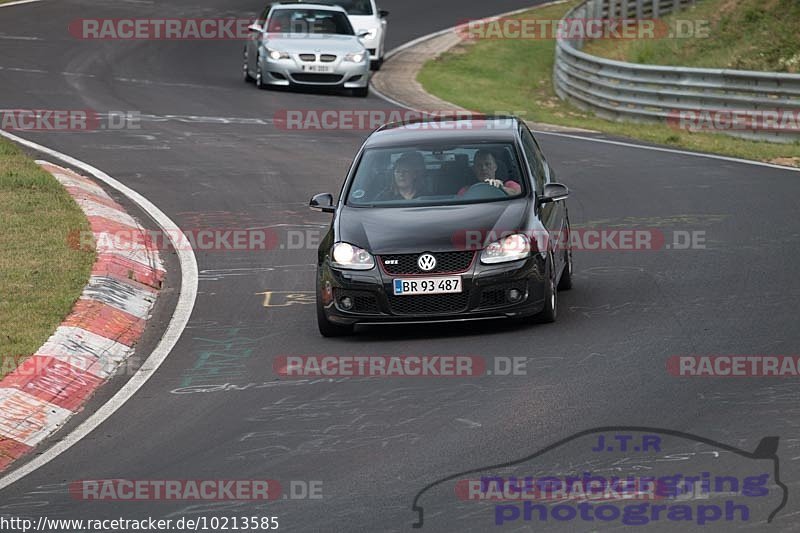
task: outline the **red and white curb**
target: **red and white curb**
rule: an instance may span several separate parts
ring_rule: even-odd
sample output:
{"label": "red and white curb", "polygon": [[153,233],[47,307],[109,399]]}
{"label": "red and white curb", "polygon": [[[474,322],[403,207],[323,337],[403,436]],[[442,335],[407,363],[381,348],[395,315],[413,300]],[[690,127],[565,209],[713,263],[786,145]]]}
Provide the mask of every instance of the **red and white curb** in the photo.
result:
{"label": "red and white curb", "polygon": [[146,230],[100,187],[90,180],[70,170],[42,161],[36,161],[62,184],[86,214],[95,240],[104,244],[97,249],[97,257],[89,282],[69,315],[36,353],[24,361],[0,382],[0,472],[60,428],[73,414],[79,412],[93,392],[112,376],[131,355],[149,317],[165,275],[163,264],[155,248],[119,243],[117,250],[113,246],[118,240],[103,237],[109,232],[124,228],[130,236]]}

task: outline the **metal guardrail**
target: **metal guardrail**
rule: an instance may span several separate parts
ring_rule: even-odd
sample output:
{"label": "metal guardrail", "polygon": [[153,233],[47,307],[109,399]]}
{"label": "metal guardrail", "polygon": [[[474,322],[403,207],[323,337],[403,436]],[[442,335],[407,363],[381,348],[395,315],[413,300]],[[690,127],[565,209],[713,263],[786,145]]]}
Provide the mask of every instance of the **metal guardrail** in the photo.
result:
{"label": "metal guardrail", "polygon": [[[581,51],[585,41],[582,37],[561,37],[557,39],[554,72],[555,91],[560,98],[568,100],[578,107],[608,119],[646,122],[665,121],[677,128],[688,128],[696,117],[702,125],[716,124],[712,131],[746,138],[776,142],[792,142],[800,139],[800,124],[791,120],[800,116],[800,75],[727,69],[711,69],[634,64],[597,57]],[[569,11],[563,19],[654,19],[694,4],[694,0],[589,0]],[[737,128],[725,119],[738,118]],[[748,117],[758,117],[748,127]]]}

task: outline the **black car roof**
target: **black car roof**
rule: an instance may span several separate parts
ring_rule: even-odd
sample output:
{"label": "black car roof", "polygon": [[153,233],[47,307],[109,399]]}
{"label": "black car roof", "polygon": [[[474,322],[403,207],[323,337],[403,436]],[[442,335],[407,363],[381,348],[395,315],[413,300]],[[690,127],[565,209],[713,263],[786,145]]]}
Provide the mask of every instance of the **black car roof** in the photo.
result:
{"label": "black car roof", "polygon": [[490,142],[513,142],[516,138],[519,121],[515,116],[501,116],[465,115],[436,118],[424,118],[391,123],[380,127],[369,137],[366,143],[366,147],[383,147],[431,142],[453,143]]}

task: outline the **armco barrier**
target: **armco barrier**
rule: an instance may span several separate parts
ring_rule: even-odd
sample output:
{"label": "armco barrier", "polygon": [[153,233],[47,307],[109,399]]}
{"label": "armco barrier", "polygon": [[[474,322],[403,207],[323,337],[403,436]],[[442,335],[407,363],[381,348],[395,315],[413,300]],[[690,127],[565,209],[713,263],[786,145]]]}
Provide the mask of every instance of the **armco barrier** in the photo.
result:
{"label": "armco barrier", "polygon": [[[739,117],[756,116],[758,125],[750,127],[741,122],[738,127],[726,128],[724,123],[712,129],[729,135],[775,142],[792,142],[800,139],[800,125],[791,119],[800,116],[800,75],[753,71],[660,66],[628,63],[594,56],[581,51],[585,39],[566,36],[557,39],[554,73],[554,84],[557,95],[583,109],[591,111],[604,118],[621,121],[668,121],[678,127],[684,126],[680,119],[694,112],[707,118],[729,116],[735,111]],[[695,0],[587,0],[567,13],[564,19],[639,19],[656,18],[693,4]]]}

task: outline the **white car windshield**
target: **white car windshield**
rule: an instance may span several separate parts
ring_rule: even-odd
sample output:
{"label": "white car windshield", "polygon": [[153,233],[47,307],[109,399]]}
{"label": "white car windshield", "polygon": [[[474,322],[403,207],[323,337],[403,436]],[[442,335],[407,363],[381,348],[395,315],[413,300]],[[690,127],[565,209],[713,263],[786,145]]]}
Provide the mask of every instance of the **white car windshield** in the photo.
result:
{"label": "white car windshield", "polygon": [[274,11],[268,20],[267,32],[272,33],[299,34],[323,34],[354,35],[354,31],[346,15],[339,11],[308,9],[280,9]]}
{"label": "white car windshield", "polygon": [[350,15],[354,15],[358,16],[365,15],[374,15],[371,0],[318,0],[316,3],[327,5],[337,5],[343,8]]}
{"label": "white car windshield", "polygon": [[475,144],[379,148],[367,149],[362,156],[348,192],[347,204],[355,206],[406,207],[416,205],[448,205],[501,200],[522,195],[526,189],[513,143],[481,143]]}

